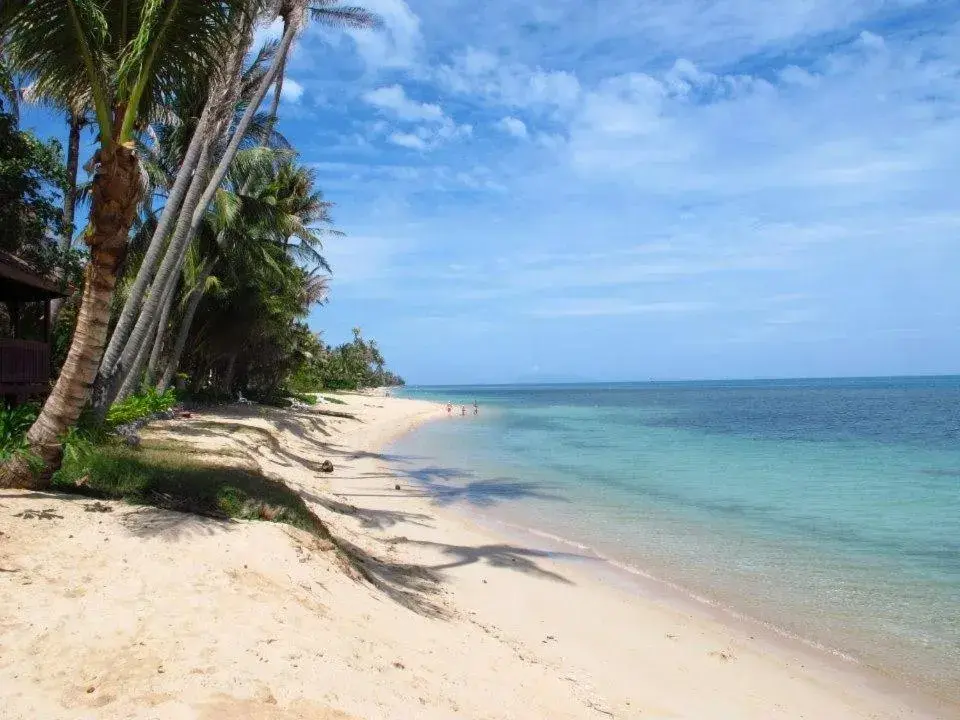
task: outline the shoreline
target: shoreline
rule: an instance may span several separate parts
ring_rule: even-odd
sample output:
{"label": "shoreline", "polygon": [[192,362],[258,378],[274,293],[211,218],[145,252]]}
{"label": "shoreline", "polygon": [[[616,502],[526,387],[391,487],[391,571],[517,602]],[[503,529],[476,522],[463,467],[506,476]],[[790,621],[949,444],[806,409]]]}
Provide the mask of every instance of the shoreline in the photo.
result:
{"label": "shoreline", "polygon": [[[906,699],[912,717],[960,717],[960,710],[952,699],[942,697],[910,683],[904,678],[870,665],[849,653],[756,617],[630,562],[619,560],[582,541],[504,519],[486,515],[474,508],[463,506],[437,510],[451,513],[474,529],[504,539],[533,545],[547,553],[556,553],[558,557],[544,560],[570,569],[570,574],[593,583],[609,584],[641,601],[663,604],[676,611],[698,614],[709,620],[764,644],[771,653],[800,657],[806,662],[800,666],[823,664],[827,671],[847,675],[850,681],[877,695],[884,704]],[[439,422],[446,417],[430,418],[383,442],[384,448],[393,445],[404,435],[414,432],[430,422]],[[562,557],[571,548],[589,555],[574,559]]]}
{"label": "shoreline", "polygon": [[[390,442],[429,421],[446,417],[439,403],[347,393],[336,417],[312,411],[229,406],[196,413],[191,419],[157,422],[144,432],[145,441],[174,442],[221,461],[240,463],[296,492],[336,538],[336,547],[303,531],[279,523],[218,520],[116,502],[93,504],[78,496],[0,491],[0,684],[7,694],[0,718],[118,718],[337,720],[484,718],[596,720],[600,718],[768,720],[773,717],[881,720],[958,717],[950,707],[926,711],[910,697],[886,692],[814,653],[792,651],[670,600],[629,592],[611,578],[591,577],[600,565],[567,559],[527,539],[492,531],[457,509],[456,495],[428,493],[444,486],[446,472],[426,458],[401,458],[383,451]],[[327,458],[335,465],[332,475],[318,469]],[[47,519],[24,513],[43,508]]]}

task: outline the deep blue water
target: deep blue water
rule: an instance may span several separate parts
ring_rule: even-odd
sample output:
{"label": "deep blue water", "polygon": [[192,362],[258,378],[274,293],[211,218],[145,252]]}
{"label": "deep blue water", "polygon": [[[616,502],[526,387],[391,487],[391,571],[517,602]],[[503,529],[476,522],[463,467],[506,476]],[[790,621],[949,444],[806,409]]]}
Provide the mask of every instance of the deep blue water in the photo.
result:
{"label": "deep blue water", "polygon": [[432,460],[415,474],[445,501],[462,501],[494,517],[586,544],[614,560],[678,584],[701,596],[945,695],[956,695],[960,684],[960,377],[540,386],[410,388],[406,395],[480,406],[480,413],[430,425],[401,440],[396,451]]}

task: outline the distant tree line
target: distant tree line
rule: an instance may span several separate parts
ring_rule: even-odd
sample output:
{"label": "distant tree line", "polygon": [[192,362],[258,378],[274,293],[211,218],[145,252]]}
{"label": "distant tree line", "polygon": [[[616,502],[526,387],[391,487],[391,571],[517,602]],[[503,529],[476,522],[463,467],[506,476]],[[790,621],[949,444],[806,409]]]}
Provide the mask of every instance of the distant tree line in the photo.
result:
{"label": "distant tree line", "polygon": [[313,392],[323,390],[356,390],[364,388],[401,386],[405,384],[403,378],[387,369],[384,358],[376,342],[364,340],[360,328],[354,328],[352,341],[333,347],[327,344],[318,336],[312,336],[313,344],[305,353],[302,361],[290,377],[290,389],[297,392]]}

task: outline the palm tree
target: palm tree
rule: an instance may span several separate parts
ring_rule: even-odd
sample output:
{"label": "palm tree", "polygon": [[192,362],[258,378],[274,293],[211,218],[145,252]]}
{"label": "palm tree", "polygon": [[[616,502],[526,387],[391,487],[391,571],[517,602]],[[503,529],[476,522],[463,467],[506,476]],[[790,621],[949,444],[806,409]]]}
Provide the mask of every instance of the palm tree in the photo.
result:
{"label": "palm tree", "polygon": [[[136,356],[155,324],[166,284],[176,281],[186,248],[197,234],[206,213],[229,169],[269,89],[277,79],[280,69],[285,66],[292,45],[307,23],[308,14],[316,22],[332,26],[368,28],[379,25],[379,18],[362,8],[340,6],[330,0],[304,0],[279,0],[274,6],[285,28],[274,58],[236,126],[230,130],[230,139],[212,173],[208,176],[203,162],[198,163],[192,182],[183,199],[179,218],[153,282],[158,291],[149,293],[142,308],[125,307],[104,358],[100,382],[106,388],[100,401],[101,411],[108,405],[118,378],[123,378],[136,363]],[[207,147],[207,153],[200,158],[212,165],[217,154],[209,147],[216,137],[223,134],[223,122],[231,116],[240,92],[240,84],[236,81],[243,56],[233,59],[237,66],[236,73],[228,75],[221,92],[211,94],[211,101],[215,106],[212,112],[219,117],[220,123],[211,125],[203,140],[196,143]],[[238,35],[246,43],[244,54],[252,41],[253,22],[241,27]],[[147,266],[143,278],[137,277],[137,291],[144,292],[153,267]]]}
{"label": "palm tree", "polygon": [[75,232],[75,226],[74,221],[78,195],[77,188],[81,135],[84,128],[89,124],[90,120],[85,107],[74,106],[68,111],[67,118],[69,129],[67,155],[67,182],[64,194],[63,225],[63,237],[61,243],[61,251],[65,252],[70,249]]}
{"label": "palm tree", "polygon": [[35,474],[24,456],[9,462],[0,472],[0,486],[44,487],[61,460],[63,435],[75,423],[87,399],[106,344],[111,300],[141,196],[141,168],[135,148],[136,134],[159,101],[189,84],[195,76],[212,72],[230,41],[231,18],[247,10],[246,0],[202,2],[139,0],[5,0],[0,16],[0,34],[8,39],[4,49],[14,71],[32,78],[40,95],[67,97],[90,96],[100,143],[96,154],[89,225],[83,237],[90,250],[82,299],[71,347],[56,384],[27,435],[29,452],[41,460],[42,469]]}
{"label": "palm tree", "polygon": [[[216,240],[208,243],[210,251],[192,281],[193,288],[185,300],[185,310],[171,355],[157,389],[165,391],[177,369],[200,303],[209,286],[208,282],[219,259],[243,263],[249,266],[261,266],[282,276],[286,270],[276,262],[268,249],[270,245],[297,259],[308,259],[327,272],[331,270],[322,254],[322,238],[327,234],[342,234],[327,227],[332,223],[329,212],[332,205],[324,200],[321,193],[313,189],[314,173],[296,164],[289,153],[272,151],[260,148],[239,154],[227,180],[227,187],[221,190],[207,217],[207,234]],[[309,285],[309,292],[316,293],[326,286],[315,281]]]}

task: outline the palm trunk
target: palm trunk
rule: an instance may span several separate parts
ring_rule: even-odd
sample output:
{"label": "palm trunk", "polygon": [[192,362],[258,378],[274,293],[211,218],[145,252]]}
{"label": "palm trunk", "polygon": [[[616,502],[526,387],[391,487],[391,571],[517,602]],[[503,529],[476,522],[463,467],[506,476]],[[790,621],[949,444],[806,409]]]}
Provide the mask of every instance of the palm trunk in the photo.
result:
{"label": "palm trunk", "polygon": [[[60,244],[61,254],[65,255],[70,248],[75,230],[74,223],[77,193],[77,183],[79,163],[79,152],[82,128],[84,123],[82,112],[71,111],[68,118],[69,126],[68,149],[66,169],[67,173],[66,179],[67,183],[64,191],[63,224],[63,233]],[[55,322],[63,303],[63,298],[53,298],[51,302],[51,317]]]}
{"label": "palm trunk", "polygon": [[112,402],[118,402],[124,400],[132,393],[136,392],[141,376],[141,371],[147,359],[147,349],[152,348],[149,357],[149,362],[146,374],[143,378],[143,385],[149,386],[152,382],[152,373],[157,361],[167,325],[171,308],[176,296],[177,283],[173,283],[164,291],[163,309],[159,316],[158,321],[153,328],[154,340],[152,344],[144,342],[135,359],[134,365],[122,380],[119,391]]}
{"label": "palm trunk", "polygon": [[[284,34],[277,55],[270,69],[262,79],[244,114],[234,130],[229,143],[217,167],[198,201],[192,202],[193,208],[189,208],[186,200],[179,221],[155,280],[155,284],[164,285],[173,272],[178,272],[182,263],[181,253],[193,239],[202,222],[207,208],[221,184],[258,109],[274,81],[280,65],[284,62],[296,34],[296,25],[291,23]],[[160,297],[154,293],[150,293],[118,363],[121,368],[131,366],[139,347],[145,340],[160,302]],[[188,194],[189,199],[193,200],[203,183],[197,177]],[[232,82],[235,73],[227,73],[226,82]],[[232,110],[235,102],[232,98],[226,109]],[[245,53],[246,46],[239,55],[240,63]],[[238,63],[236,73],[240,73]]]}
{"label": "palm trunk", "polygon": [[[162,291],[161,310],[152,327],[150,333],[136,354],[129,369],[119,366],[111,388],[107,388],[104,397],[108,407],[115,402],[128,396],[135,388],[145,361],[147,360],[146,348],[150,345],[148,341],[150,337],[154,337],[153,349],[150,355],[150,365],[145,381],[148,385],[152,383],[152,372],[155,367],[173,303],[176,297],[176,293],[180,280],[179,275],[170,277],[170,281]],[[184,248],[183,257],[189,248]],[[120,388],[115,392],[109,392],[116,388]],[[179,262],[184,262],[182,257]]]}
{"label": "palm trunk", "polygon": [[74,223],[77,193],[77,184],[81,135],[83,124],[82,112],[72,112],[69,117],[69,132],[67,162],[67,183],[64,195],[63,222],[63,236],[61,240],[61,250],[65,252],[70,249],[75,230]]}
{"label": "palm trunk", "polygon": [[221,391],[232,398],[232,387],[235,375],[237,360],[237,354],[234,353],[229,356],[228,364],[221,382]]}
{"label": "palm trunk", "polygon": [[26,437],[30,454],[40,459],[41,467],[35,472],[25,456],[15,458],[0,468],[0,487],[42,488],[49,486],[51,474],[58,468],[62,458],[62,440],[68,429],[75,424],[85,403],[105,348],[110,318],[110,308],[119,268],[126,252],[129,233],[136,214],[141,192],[139,162],[134,151],[118,144],[100,149],[98,170],[94,180],[90,226],[86,238],[90,253],[81,305],[71,346],[57,382]]}
{"label": "palm trunk", "polygon": [[[123,352],[109,373],[105,369],[105,362],[101,367],[94,399],[94,409],[97,416],[102,421],[109,407],[115,400],[121,385],[131,370],[140,346],[148,341],[146,337],[150,329],[156,322],[160,303],[165,294],[161,289],[172,279],[169,275],[162,274],[162,267],[161,274],[155,278],[149,294],[137,319],[138,323],[134,328],[135,332],[130,336],[126,345],[121,347]],[[202,173],[209,162],[211,139],[206,136],[201,143],[202,147],[194,176],[182,205],[183,212],[191,212],[196,206],[200,189],[203,187]],[[164,265],[172,251],[174,240],[171,240],[164,258]],[[137,331],[145,319],[147,326]],[[119,327],[113,334],[116,339]]]}
{"label": "palm trunk", "polygon": [[206,282],[213,270],[216,260],[209,257],[205,262],[197,282],[189,296],[188,303],[182,319],[176,340],[163,375],[157,385],[157,390],[163,392],[168,388],[171,381],[178,368],[181,357],[186,345],[195,315],[203,296]]}
{"label": "palm trunk", "polygon": [[105,412],[104,388],[109,386],[118,360],[135,321],[143,300],[161,257],[170,228],[179,211],[196,172],[200,171],[204,151],[207,147],[211,102],[207,103],[190,143],[147,250],[115,328],[108,347],[104,355],[95,393],[94,405]]}
{"label": "palm trunk", "polygon": [[[124,377],[114,400],[114,402],[121,402],[137,390],[138,382],[140,379],[140,371],[146,359],[149,344],[145,343],[138,352],[133,370]],[[154,331],[158,330],[158,326],[154,326]]]}
{"label": "palm trunk", "polygon": [[[279,107],[281,100],[285,73],[286,59],[281,62],[274,88],[274,93],[271,105],[270,111],[262,140],[263,144],[268,144],[271,137],[275,129],[278,118]],[[288,23],[285,21],[285,32]]]}
{"label": "palm trunk", "polygon": [[145,379],[145,385],[149,385],[153,384],[157,368],[163,347],[171,311],[177,296],[175,290],[168,289],[168,296],[165,301],[158,326],[154,343],[150,355],[146,370]]}

